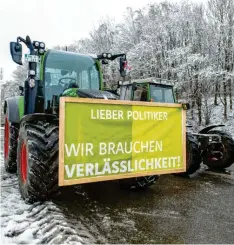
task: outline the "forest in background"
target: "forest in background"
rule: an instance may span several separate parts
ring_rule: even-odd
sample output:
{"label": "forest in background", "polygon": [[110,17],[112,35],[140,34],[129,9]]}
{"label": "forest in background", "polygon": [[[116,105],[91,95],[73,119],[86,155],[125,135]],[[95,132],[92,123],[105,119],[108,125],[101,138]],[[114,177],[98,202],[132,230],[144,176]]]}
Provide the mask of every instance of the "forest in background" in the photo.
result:
{"label": "forest in background", "polygon": [[[185,2],[175,3],[171,3],[167,1],[148,5],[141,9],[134,9],[130,8],[126,9],[122,23],[116,23],[114,19],[108,18],[101,19],[90,33],[88,38],[81,39],[74,42],[67,46],[67,51],[89,54],[100,54],[104,52],[117,53],[126,53],[128,62],[131,67],[130,75],[132,79],[153,77],[162,79],[173,80],[179,99],[183,99],[190,103],[192,108],[189,112],[190,119],[195,120],[198,125],[208,125],[215,110],[215,106],[222,105],[222,115],[219,116],[223,121],[227,120],[233,109],[234,83],[234,40],[234,4],[233,0],[209,0],[206,4]],[[26,66],[18,66],[13,73],[13,81],[9,81],[1,86],[1,99],[18,93],[18,87],[25,79],[27,75]],[[111,62],[107,65],[103,66],[104,78],[109,87],[113,86],[119,80],[118,71],[118,63]],[[56,46],[55,49],[60,49],[65,50],[66,46]]]}

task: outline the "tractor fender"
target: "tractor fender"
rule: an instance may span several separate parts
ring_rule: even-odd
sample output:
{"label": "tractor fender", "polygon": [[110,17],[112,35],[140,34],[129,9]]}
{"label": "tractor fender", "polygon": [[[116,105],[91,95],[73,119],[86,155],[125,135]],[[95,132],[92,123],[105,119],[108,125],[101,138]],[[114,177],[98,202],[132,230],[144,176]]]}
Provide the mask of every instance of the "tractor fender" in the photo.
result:
{"label": "tractor fender", "polygon": [[28,122],[33,121],[35,122],[40,121],[53,123],[55,125],[59,125],[59,119],[57,115],[55,114],[38,113],[34,113],[36,114],[28,114],[26,115],[22,118],[20,123]]}
{"label": "tractor fender", "polygon": [[219,125],[214,125],[208,126],[199,131],[199,134],[206,134],[207,133],[214,128],[219,127],[223,127],[226,125],[221,124]]}
{"label": "tractor fender", "polygon": [[24,97],[22,96],[15,96],[17,97],[12,97],[5,100],[4,107],[4,113],[8,118],[8,120],[12,123],[20,123],[20,121],[24,114]]}

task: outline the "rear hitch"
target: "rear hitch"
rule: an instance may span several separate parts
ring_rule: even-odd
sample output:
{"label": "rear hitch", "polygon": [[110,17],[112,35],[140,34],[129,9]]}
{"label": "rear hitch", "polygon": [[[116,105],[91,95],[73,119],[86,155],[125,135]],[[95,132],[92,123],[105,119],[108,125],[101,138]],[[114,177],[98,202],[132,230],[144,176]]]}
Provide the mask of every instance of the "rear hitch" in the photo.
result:
{"label": "rear hitch", "polygon": [[216,134],[207,134],[193,133],[194,136],[197,137],[199,143],[199,147],[201,154],[202,157],[205,157],[209,159],[209,161],[218,161],[224,157],[224,153],[223,155],[224,150],[224,146],[221,139],[221,136]]}

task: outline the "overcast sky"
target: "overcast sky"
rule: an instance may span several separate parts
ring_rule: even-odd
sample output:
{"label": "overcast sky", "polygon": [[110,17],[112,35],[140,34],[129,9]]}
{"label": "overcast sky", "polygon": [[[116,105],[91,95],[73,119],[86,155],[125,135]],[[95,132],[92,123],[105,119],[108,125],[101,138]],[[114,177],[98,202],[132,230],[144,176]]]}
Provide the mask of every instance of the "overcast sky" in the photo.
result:
{"label": "overcast sky", "polygon": [[[16,64],[11,59],[9,48],[9,41],[16,41],[16,37],[20,36],[24,37],[28,35],[34,40],[44,41],[47,47],[51,47],[55,45],[60,45],[69,44],[83,37],[87,37],[97,21],[104,17],[108,16],[114,18],[117,22],[121,21],[124,13],[127,7],[131,7],[135,9],[145,6],[149,3],[162,1],[160,0],[35,0],[0,0],[0,67],[4,67],[4,79],[11,79],[12,71],[16,68]],[[170,0],[173,2],[179,0]]]}

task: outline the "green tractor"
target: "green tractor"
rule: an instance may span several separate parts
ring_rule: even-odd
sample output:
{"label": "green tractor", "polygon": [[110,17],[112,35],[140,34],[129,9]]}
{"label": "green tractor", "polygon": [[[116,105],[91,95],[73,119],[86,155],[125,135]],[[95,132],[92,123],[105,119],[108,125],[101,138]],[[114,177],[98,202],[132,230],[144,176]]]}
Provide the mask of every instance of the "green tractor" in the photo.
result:
{"label": "green tractor", "polygon": [[[27,202],[31,202],[48,199],[58,189],[59,135],[59,100],[60,96],[86,98],[109,99],[114,100],[118,97],[109,91],[104,91],[101,67],[101,63],[105,64],[110,60],[120,59],[120,75],[125,77],[126,55],[122,54],[113,55],[106,53],[93,57],[70,52],[51,50],[46,50],[44,42],[33,41],[33,43],[27,35],[26,40],[19,36],[16,42],[10,42],[10,49],[13,61],[22,66],[22,47],[21,42],[25,44],[29,50],[29,54],[25,55],[25,60],[28,61],[28,77],[23,86],[20,86],[21,96],[14,97],[6,99],[4,106],[5,120],[5,128],[4,161],[6,171],[13,173],[17,171],[20,193]],[[132,178],[128,185],[125,183],[124,187],[131,188],[140,188],[148,186],[155,182],[158,176],[149,176],[151,177]],[[122,181],[119,180],[122,187]]]}
{"label": "green tractor", "polygon": [[[213,125],[207,127],[203,129],[197,133],[191,133],[187,132],[186,143],[186,167],[187,171],[178,175],[188,176],[194,173],[199,169],[202,162],[210,168],[216,170],[223,170],[231,166],[234,162],[234,141],[232,137],[228,133],[218,130],[212,130],[217,127],[222,127],[226,125]],[[119,82],[119,90],[120,100],[142,101],[162,103],[177,103],[175,94],[173,90],[173,82],[168,80],[156,79],[148,78],[150,79],[140,79],[132,81]]]}

